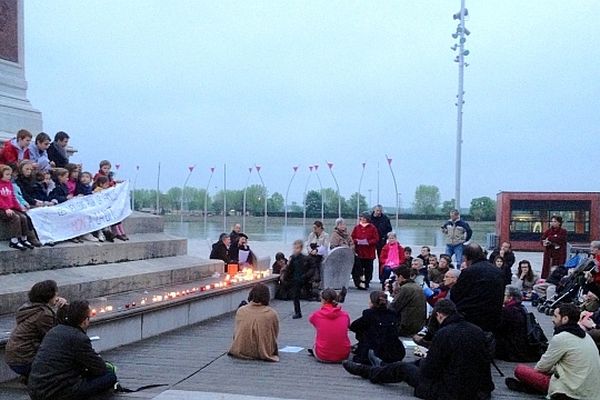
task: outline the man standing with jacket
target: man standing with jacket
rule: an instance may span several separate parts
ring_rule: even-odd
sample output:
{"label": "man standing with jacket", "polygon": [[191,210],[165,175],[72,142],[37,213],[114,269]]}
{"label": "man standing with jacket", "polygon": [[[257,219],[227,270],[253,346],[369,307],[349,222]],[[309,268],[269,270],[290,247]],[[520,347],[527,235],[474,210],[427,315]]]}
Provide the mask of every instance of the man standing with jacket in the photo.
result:
{"label": "man standing with jacket", "polygon": [[383,212],[383,206],[378,204],[373,209],[371,216],[371,222],[376,228],[378,232],[379,236],[379,241],[376,246],[377,255],[380,259],[381,252],[386,243],[388,233],[393,231],[391,223],[389,219]]}
{"label": "man standing with jacket", "polygon": [[593,340],[578,324],[580,313],[578,308],[574,304],[564,303],[554,310],[553,321],[555,327],[554,336],[550,341],[548,349],[534,368],[524,365],[518,365],[515,370],[515,378],[506,378],[506,385],[510,390],[531,393],[548,394],[548,398],[555,399],[569,399],[592,400],[598,399],[600,392],[600,359],[597,348]]}
{"label": "man standing with jacket", "polygon": [[441,228],[446,238],[446,254],[450,256],[455,255],[456,264],[459,268],[463,261],[463,245],[470,240],[472,236],[472,231],[468,223],[461,219],[459,211],[455,209],[450,212],[450,218]]}
{"label": "man standing with jacket", "polygon": [[488,354],[485,336],[481,329],[466,321],[457,311],[453,303],[448,300],[440,300],[433,309],[432,318],[436,318],[441,327],[434,337],[426,358],[422,359],[418,365],[414,363],[398,362],[381,367],[372,367],[348,361],[343,363],[344,368],[351,374],[367,379],[376,384],[405,382],[415,389],[414,393],[415,397],[428,400],[450,399],[463,400],[478,400],[489,399],[494,388],[491,376],[490,364],[491,360]]}
{"label": "man standing with jacket", "polygon": [[87,301],[75,301],[68,306],[65,315],[65,323],[57,326],[48,332],[44,338],[33,362],[29,378],[28,387],[32,400],[44,400],[48,399],[57,400],[86,399],[113,388],[117,381],[113,368],[109,368],[100,356],[96,353],[86,332],[90,324],[90,317],[91,311]]}

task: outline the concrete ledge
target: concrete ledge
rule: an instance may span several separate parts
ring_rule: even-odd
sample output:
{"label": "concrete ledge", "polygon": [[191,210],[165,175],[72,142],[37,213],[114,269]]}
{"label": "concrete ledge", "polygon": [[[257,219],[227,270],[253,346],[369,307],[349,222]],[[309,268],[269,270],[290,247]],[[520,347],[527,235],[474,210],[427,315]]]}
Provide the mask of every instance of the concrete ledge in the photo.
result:
{"label": "concrete ledge", "polygon": [[162,287],[204,279],[217,272],[222,273],[224,268],[223,262],[216,260],[205,260],[189,256],[175,256],[177,257],[158,258],[113,264],[97,265],[48,271],[41,271],[19,274],[0,276],[0,314],[12,313],[22,304],[27,301],[27,293],[34,283],[48,279],[53,279],[58,282],[60,295],[71,300],[84,298],[89,299],[136,290]]}
{"label": "concrete ledge", "polygon": [[187,240],[162,233],[146,233],[131,235],[130,241],[124,242],[117,240],[113,243],[86,242],[82,243],[64,242],[52,247],[46,246],[23,252],[9,248],[7,243],[0,243],[0,275],[65,268],[148,259],[152,258],[169,257],[187,254]]}

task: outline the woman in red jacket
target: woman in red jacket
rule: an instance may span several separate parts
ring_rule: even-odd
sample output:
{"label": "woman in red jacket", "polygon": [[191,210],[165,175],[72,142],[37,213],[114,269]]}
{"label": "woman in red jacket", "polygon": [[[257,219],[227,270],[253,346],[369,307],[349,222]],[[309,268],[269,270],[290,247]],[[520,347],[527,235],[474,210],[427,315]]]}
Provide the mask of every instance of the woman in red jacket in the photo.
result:
{"label": "woman in red jacket", "polygon": [[370,223],[370,214],[364,213],[360,216],[359,223],[353,230],[351,236],[355,244],[355,249],[356,255],[354,267],[352,273],[353,280],[356,287],[361,290],[367,290],[373,277],[373,264],[376,254],[376,246],[379,241],[379,235],[376,227]]}
{"label": "woman in red jacket", "polygon": [[316,328],[316,336],[314,349],[309,351],[318,361],[329,363],[339,363],[349,358],[351,348],[351,344],[348,335],[348,329],[350,325],[350,316],[338,306],[338,293],[333,289],[326,289],[321,293],[322,307],[309,317],[309,322]]}
{"label": "woman in red jacket", "polygon": [[542,244],[544,247],[544,257],[541,278],[546,279],[550,272],[551,267],[564,265],[566,261],[567,251],[567,231],[562,228],[563,220],[561,216],[554,215],[551,219],[550,224],[550,228],[543,233],[542,238]]}

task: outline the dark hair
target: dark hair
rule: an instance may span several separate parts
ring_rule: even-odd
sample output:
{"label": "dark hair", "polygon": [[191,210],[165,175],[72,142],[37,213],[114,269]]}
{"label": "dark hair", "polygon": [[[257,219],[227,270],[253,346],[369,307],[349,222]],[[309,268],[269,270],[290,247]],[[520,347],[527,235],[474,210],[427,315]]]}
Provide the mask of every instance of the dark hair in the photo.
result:
{"label": "dark hair", "polygon": [[27,138],[32,138],[32,135],[28,130],[22,129],[18,131],[16,136],[17,140],[19,140]]}
{"label": "dark hair", "polygon": [[459,210],[455,209],[454,209],[450,211],[450,214],[456,215],[460,215],[460,214]]}
{"label": "dark hair", "polygon": [[65,324],[73,327],[77,327],[81,325],[85,320],[89,318],[89,313],[90,307],[88,301],[84,300],[80,301],[74,301],[67,306],[65,306],[64,321]]}
{"label": "dark hair", "polygon": [[47,303],[57,295],[58,289],[57,283],[53,280],[44,280],[46,281],[39,282],[33,285],[28,294],[29,301],[32,303]]}
{"label": "dark hair", "polygon": [[452,257],[446,254],[441,254],[439,258],[440,260],[443,259],[447,261],[448,267],[450,269],[454,268],[454,266],[452,263]]}
{"label": "dark hair", "polygon": [[562,317],[567,317],[570,323],[574,324],[578,322],[580,318],[580,310],[575,304],[569,303],[563,303],[558,306],[559,315]]}
{"label": "dark hair", "polygon": [[520,278],[522,271],[522,265],[525,264],[529,267],[529,269],[525,279],[530,282],[533,281],[534,277],[532,268],[531,263],[527,260],[523,260],[519,262],[518,267],[518,277]]}
{"label": "dark hair", "polygon": [[411,268],[407,267],[409,266],[402,265],[404,266],[400,266],[396,271],[396,275],[401,276],[405,279],[410,279],[411,275]]}
{"label": "dark hair", "polygon": [[337,305],[339,297],[337,292],[334,289],[328,288],[321,292],[321,298],[325,303],[334,305],[335,306]]}
{"label": "dark hair", "polygon": [[494,258],[494,265],[498,259],[502,260],[504,266],[505,262],[505,261],[504,257],[503,257],[499,255]]}
{"label": "dark hair", "polygon": [[63,168],[55,168],[53,171],[53,177],[55,180],[62,176],[70,174],[69,173],[69,171],[67,169]]}
{"label": "dark hair", "polygon": [[252,288],[248,296],[248,301],[261,304],[265,306],[269,306],[271,296],[269,288],[266,285],[259,283]]}
{"label": "dark hair", "polygon": [[85,172],[81,172],[79,176],[79,179],[85,175],[89,176],[91,180],[92,178],[92,173],[91,173],[87,171],[83,171]]}
{"label": "dark hair", "polygon": [[422,246],[421,249],[427,249],[428,253],[429,252],[431,251],[430,247],[425,245],[426,246]]}
{"label": "dark hair", "polygon": [[371,220],[371,214],[367,212],[363,212],[360,216],[360,218],[364,218],[366,221],[370,222]]}
{"label": "dark hair", "polygon": [[373,308],[380,309],[386,309],[388,305],[388,299],[386,293],[382,291],[375,291],[370,293],[370,299],[371,303],[373,306]]}
{"label": "dark hair", "polygon": [[[479,244],[475,243],[471,243],[464,246],[464,250],[463,255],[465,259],[473,263],[485,260],[485,254],[482,248]],[[462,260],[457,260],[457,262],[462,262]]]}
{"label": "dark hair", "polygon": [[436,303],[433,309],[432,314],[434,314],[439,313],[448,316],[456,315],[457,311],[455,304],[450,300],[446,299],[442,299]]}
{"label": "dark hair", "polygon": [[284,260],[286,259],[284,253],[280,252],[277,252],[275,256],[275,260],[278,261]]}
{"label": "dark hair", "polygon": [[99,187],[101,187],[105,184],[110,182],[109,181],[108,177],[104,176],[101,176],[97,177],[93,184],[93,189],[95,189]]}
{"label": "dark hair", "polygon": [[113,167],[112,166],[109,160],[102,160],[103,161],[100,161],[99,166],[100,170],[103,166],[109,166]]}
{"label": "dark hair", "polygon": [[225,233],[221,233],[219,236],[219,241],[223,241],[225,238],[229,237],[229,234]]}
{"label": "dark hair", "polygon": [[69,172],[69,175],[75,171],[80,169],[79,165],[72,163],[67,163],[64,168]]}
{"label": "dark hair", "polygon": [[317,220],[315,221],[314,221],[313,225],[319,228],[323,228],[324,226],[322,222],[323,221]]}
{"label": "dark hair", "polygon": [[407,252],[410,254],[412,254],[412,248],[408,246],[406,246],[405,248],[404,246],[404,250],[405,254]]}
{"label": "dark hair", "polygon": [[557,215],[553,215],[551,218],[551,220],[554,219],[558,222],[561,227],[563,223],[563,219],[562,216]]}
{"label": "dark hair", "polygon": [[60,131],[56,133],[54,139],[55,143],[57,141],[62,141],[65,139],[69,139],[70,137],[67,133],[63,131]]}
{"label": "dark hair", "polygon": [[42,143],[46,141],[50,141],[50,139],[49,135],[44,132],[41,132],[36,136],[35,141],[37,143]]}

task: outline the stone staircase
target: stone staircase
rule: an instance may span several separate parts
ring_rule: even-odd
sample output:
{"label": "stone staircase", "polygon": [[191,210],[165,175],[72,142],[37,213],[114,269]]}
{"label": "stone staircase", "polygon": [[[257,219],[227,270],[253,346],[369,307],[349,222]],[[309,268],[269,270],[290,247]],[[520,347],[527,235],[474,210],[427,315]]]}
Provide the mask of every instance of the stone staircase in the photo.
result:
{"label": "stone staircase", "polygon": [[[1,231],[0,236],[4,241],[0,244],[0,382],[13,379],[14,375],[3,361],[4,346],[14,325],[14,313],[20,305],[27,301],[27,293],[34,283],[48,279],[54,279],[59,284],[59,295],[69,300],[88,299],[93,308],[103,309],[106,304],[114,305],[114,310],[93,317],[89,335],[103,337],[95,346],[98,350],[105,350],[217,316],[235,310],[240,301],[246,297],[254,282],[241,282],[226,287],[217,284],[223,281],[224,264],[220,261],[203,259],[187,255],[187,239],[175,237],[164,233],[164,222],[161,217],[136,212],[124,221],[124,228],[131,240],[111,243],[87,242],[82,243],[64,242],[52,247],[44,247],[22,252],[9,248]],[[141,299],[157,294],[165,295],[172,292],[179,295],[154,304],[150,299],[141,303]],[[259,258],[259,270],[268,270],[270,258]],[[260,280],[272,287],[277,277],[268,277]]]}

